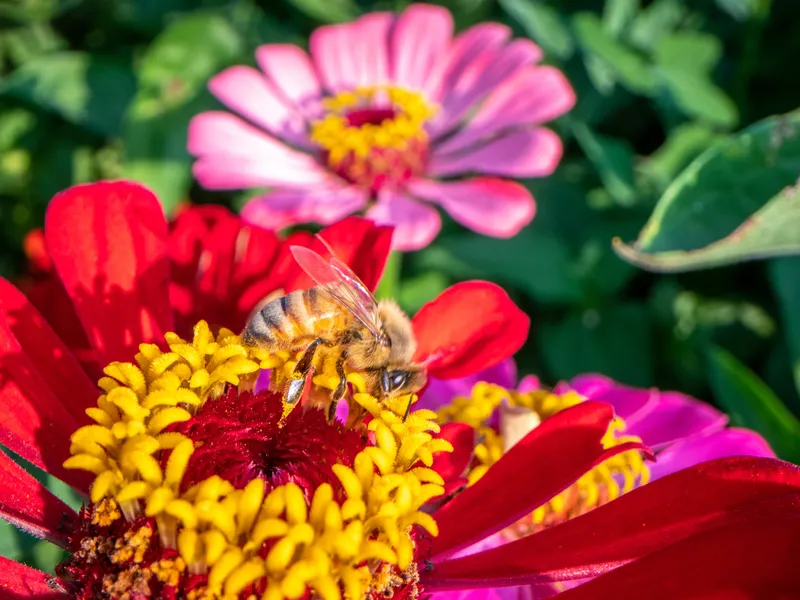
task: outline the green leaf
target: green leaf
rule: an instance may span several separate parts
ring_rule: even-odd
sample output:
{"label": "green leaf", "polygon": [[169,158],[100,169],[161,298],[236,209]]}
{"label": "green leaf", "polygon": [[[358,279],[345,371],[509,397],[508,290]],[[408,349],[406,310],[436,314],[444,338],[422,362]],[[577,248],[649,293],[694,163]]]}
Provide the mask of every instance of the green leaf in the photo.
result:
{"label": "green leaf", "polygon": [[630,385],[647,386],[652,385],[653,360],[652,353],[652,340],[649,317],[645,307],[633,304],[620,304],[600,311],[591,309],[580,314],[574,314],[561,322],[549,322],[543,324],[537,337],[540,354],[556,379],[569,379],[581,373],[598,372]]}
{"label": "green leaf", "polygon": [[709,352],[710,382],[716,398],[730,415],[733,423],[738,426],[745,426],[755,430],[765,437],[779,457],[795,462],[800,461],[800,422],[781,402],[768,386],[750,370],[727,351],[715,346]]}
{"label": "green leaf", "polygon": [[135,81],[128,65],[114,58],[80,52],[60,52],[39,57],[24,64],[0,84],[0,96],[12,97],[29,103],[60,116],[70,122],[102,135],[111,136],[119,133],[124,112],[135,92]]}
{"label": "green leaf", "polygon": [[485,278],[517,288],[542,302],[557,303],[570,303],[580,298],[580,287],[572,266],[569,250],[560,238],[548,232],[528,228],[511,239],[498,239],[467,234],[438,240],[436,245],[423,252],[419,258],[424,270],[442,271],[456,278]]}
{"label": "green leaf", "polygon": [[342,22],[352,20],[358,16],[360,12],[356,4],[351,0],[287,0],[287,2],[299,11],[319,21],[329,23]]}
{"label": "green leaf", "polygon": [[712,35],[697,32],[683,31],[664,37],[655,47],[654,58],[662,84],[668,89],[675,104],[685,114],[702,119],[708,122],[726,127],[734,125],[739,117],[734,102],[712,81],[712,71],[722,55],[722,46],[720,41]]}
{"label": "green leaf", "polygon": [[721,136],[708,125],[703,123],[696,122],[684,124],[671,131],[663,145],[648,157],[641,167],[642,172],[655,181],[659,189],[666,188],[675,176],[703,151],[713,143],[719,140]]}
{"label": "green leaf", "polygon": [[604,27],[612,36],[617,37],[625,30],[637,13],[639,9],[639,0],[607,0],[603,9],[603,21]]}
{"label": "green leaf", "polygon": [[678,27],[688,11],[686,3],[682,0],[656,0],[637,14],[629,30],[628,37],[633,45],[643,50],[652,50],[661,40],[664,36],[668,35]]}
{"label": "green leaf", "polygon": [[794,184],[800,172],[800,111],[786,115],[771,117],[717,143],[692,162],[665,191],[632,249],[640,253],[657,253],[675,250],[694,250],[716,242],[728,236],[783,189]]}
{"label": "green leaf", "polygon": [[768,13],[771,0],[716,0],[717,5],[735,19],[739,21],[746,21],[752,18],[756,18],[764,16]]}
{"label": "green leaf", "polygon": [[769,261],[768,270],[771,284],[778,301],[781,316],[782,328],[788,347],[788,352],[796,388],[800,391],[800,257],[788,257]]}
{"label": "green leaf", "polygon": [[499,0],[500,7],[522,26],[528,36],[540,45],[547,54],[551,54],[563,60],[570,58],[574,51],[574,41],[571,33],[556,10],[540,2],[533,0]]}
{"label": "green leaf", "polygon": [[618,238],[613,241],[618,254],[633,264],[652,271],[682,271],[702,269],[750,260],[800,253],[800,188],[787,188],[748,219],[730,235],[703,248],[687,251],[669,251],[651,254],[639,252],[635,249],[622,243]]}
{"label": "green leaf", "polygon": [[235,30],[222,18],[214,14],[198,13],[183,18],[167,29],[151,44],[141,61],[137,73],[140,84],[140,89],[126,116],[124,134],[126,153],[124,164],[125,177],[144,183],[156,193],[168,212],[187,196],[191,180],[191,158],[186,149],[186,134],[189,122],[194,115],[215,106],[205,88],[208,79],[238,57],[241,47],[241,42]]}
{"label": "green leaf", "polygon": [[656,82],[650,66],[644,58],[635,50],[611,36],[603,27],[601,22],[597,16],[591,13],[578,13],[573,18],[573,27],[576,35],[585,53],[593,56],[602,61],[608,68],[612,70],[620,82],[634,92],[640,94],[648,94],[654,91]]}
{"label": "green leaf", "polygon": [[591,131],[584,123],[573,121],[572,128],[573,134],[583,150],[596,169],[607,190],[621,206],[632,206],[636,200],[634,185],[634,152],[630,145],[625,141],[601,135]]}

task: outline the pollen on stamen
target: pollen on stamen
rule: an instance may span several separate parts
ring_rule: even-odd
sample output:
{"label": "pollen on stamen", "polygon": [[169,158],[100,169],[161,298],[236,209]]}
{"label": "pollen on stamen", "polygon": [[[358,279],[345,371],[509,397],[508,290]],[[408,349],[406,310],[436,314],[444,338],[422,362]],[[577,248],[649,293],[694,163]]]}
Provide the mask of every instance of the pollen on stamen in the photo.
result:
{"label": "pollen on stamen", "polygon": [[[154,345],[142,345],[135,363],[112,363],[105,371],[97,407],[87,411],[96,423],[74,433],[67,467],[88,470],[97,476],[91,489],[92,504],[82,510],[69,541],[70,557],[56,569],[72,596],[84,600],[102,595],[117,597],[166,597],[193,600],[260,597],[269,599],[298,598],[311,594],[329,600],[356,597],[389,597],[403,590],[402,597],[415,598],[420,594],[415,558],[417,538],[438,533],[435,520],[421,508],[444,491],[442,479],[431,467],[435,453],[453,451],[449,443],[433,436],[440,430],[431,411],[412,411],[404,421],[402,415],[414,396],[382,402],[364,392],[363,377],[349,372],[351,413],[368,416],[352,426],[329,421],[314,406],[288,412],[278,392],[251,392],[260,366],[271,364],[271,380],[279,381],[293,370],[293,356],[268,357],[241,345],[239,338],[225,329],[215,336],[202,321],[189,341],[168,333],[166,353]],[[317,365],[319,393],[330,393],[331,370],[323,356]]]}

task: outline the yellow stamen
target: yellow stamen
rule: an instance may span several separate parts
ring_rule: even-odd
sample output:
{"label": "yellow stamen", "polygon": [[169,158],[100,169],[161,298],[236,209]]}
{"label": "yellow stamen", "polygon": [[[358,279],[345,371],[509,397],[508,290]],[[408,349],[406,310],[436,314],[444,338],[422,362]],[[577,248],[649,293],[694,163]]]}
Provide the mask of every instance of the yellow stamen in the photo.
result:
{"label": "yellow stamen", "polygon": [[[327,159],[330,167],[355,183],[363,183],[380,174],[387,176],[397,165],[414,170],[421,167],[421,150],[427,146],[428,135],[423,125],[436,113],[436,108],[425,100],[418,92],[392,86],[374,86],[343,92],[324,101],[323,106],[328,112],[324,117],[311,125],[311,139],[327,153]],[[377,119],[383,111],[387,116],[378,122],[354,123],[350,117],[356,113],[374,111],[373,119]]]}
{"label": "yellow stamen", "polygon": [[[238,337],[225,329],[214,338],[204,322],[197,324],[191,343],[167,333],[168,351],[143,343],[134,363],[111,363],[99,383],[103,392],[96,408],[87,411],[97,424],[80,428],[72,437],[71,457],[65,465],[94,472],[92,522],[106,527],[122,516],[131,521],[143,515],[153,519],[162,546],[177,550],[179,557],[143,565],[137,576],[150,572],[167,585],[177,585],[184,573],[208,575],[207,585],[193,591],[193,598],[233,598],[259,581],[266,588],[264,598],[299,598],[311,590],[324,600],[341,600],[342,594],[357,599],[374,590],[385,594],[415,578],[413,528],[417,526],[436,536],[436,521],[419,508],[444,491],[442,478],[429,468],[436,452],[453,450],[448,442],[432,437],[439,429],[432,411],[417,410],[402,418],[413,396],[382,402],[364,392],[364,379],[356,372],[347,376],[356,389],[352,407],[372,416],[367,429],[375,434],[376,445],[367,447],[356,456],[353,466],[332,465],[345,493],[345,500],[338,501],[330,484],[319,485],[308,504],[301,489],[291,482],[266,492],[264,480],[254,479],[241,490],[215,475],[186,489],[183,480],[195,449],[193,441],[178,433],[163,432],[170,424],[187,420],[207,402],[214,402],[227,384],[237,385],[242,378],[253,378],[260,365],[271,364],[275,381],[291,376],[296,358],[288,355],[265,356],[262,350],[244,347]],[[126,533],[113,549],[112,562],[142,562],[155,531],[151,523]],[[321,355],[317,363],[319,377],[329,380],[336,370],[334,357]]]}

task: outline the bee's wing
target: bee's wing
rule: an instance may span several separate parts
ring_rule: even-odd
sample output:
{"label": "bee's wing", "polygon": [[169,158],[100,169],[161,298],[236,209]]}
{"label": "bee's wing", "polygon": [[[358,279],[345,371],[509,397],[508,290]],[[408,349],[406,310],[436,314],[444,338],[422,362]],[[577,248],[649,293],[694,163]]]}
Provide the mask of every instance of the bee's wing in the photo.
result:
{"label": "bee's wing", "polygon": [[327,260],[311,249],[299,246],[291,246],[291,251],[296,261],[312,279],[335,299],[346,308],[376,337],[382,337],[383,333],[378,315],[376,300],[368,289],[346,264],[341,261],[331,252],[331,259]]}

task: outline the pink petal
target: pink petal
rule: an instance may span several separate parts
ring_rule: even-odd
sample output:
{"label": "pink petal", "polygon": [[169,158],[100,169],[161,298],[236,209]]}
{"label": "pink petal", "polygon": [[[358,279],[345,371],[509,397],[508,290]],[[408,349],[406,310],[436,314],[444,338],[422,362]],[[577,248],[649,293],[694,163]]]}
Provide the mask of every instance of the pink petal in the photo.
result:
{"label": "pink petal", "polygon": [[306,130],[307,126],[305,120],[297,113],[289,108],[285,102],[280,99],[269,85],[262,73],[250,67],[238,65],[226,69],[211,79],[208,85],[211,92],[225,105],[254,123],[263,127],[270,132],[299,146],[310,147],[310,142]]}
{"label": "pink petal", "polygon": [[319,100],[322,95],[321,84],[307,53],[297,46],[290,44],[265,44],[256,49],[255,54],[257,63],[267,76],[277,91],[307,117],[315,117],[319,108]]}
{"label": "pink petal", "polygon": [[491,178],[475,178],[470,180],[445,182],[418,179],[410,182],[408,188],[413,194],[440,204],[454,219],[463,225],[481,234],[498,237],[512,237],[531,221],[535,213],[535,203],[529,191],[523,186],[514,182]]}
{"label": "pink petal", "polygon": [[511,38],[511,31],[507,26],[492,22],[478,24],[458,34],[452,42],[445,58],[436,65],[427,86],[431,98],[438,102],[442,100],[454,88],[464,72],[478,57],[488,52],[495,52]]}
{"label": "pink petal", "polygon": [[247,203],[241,213],[243,218],[249,222],[271,230],[277,230],[303,223],[331,224],[363,208],[366,203],[366,194],[360,189],[350,186],[321,186],[304,188],[279,188],[266,195],[254,199]]}
{"label": "pink petal", "polygon": [[9,600],[28,598],[34,598],[38,600],[66,600],[70,597],[64,592],[58,591],[50,586],[50,581],[55,580],[53,576],[0,556],[0,599]]}
{"label": "pink petal", "polygon": [[775,457],[774,453],[767,442],[758,434],[747,429],[731,428],[704,435],[695,436],[672,445],[658,454],[656,463],[650,465],[652,479],[656,479],[706,461],[733,456],[748,456]]}
{"label": "pink petal", "polygon": [[295,151],[228,112],[211,111],[202,113],[194,117],[190,123],[188,135],[188,151],[198,158],[193,167],[194,175],[202,185],[209,189],[234,189],[283,185],[312,185],[322,183],[330,174],[311,156]]}
{"label": "pink petal", "polygon": [[441,221],[437,211],[429,206],[398,192],[389,190],[380,192],[378,203],[368,210],[365,216],[382,225],[391,225],[395,227],[392,240],[392,247],[397,250],[404,251],[417,250],[425,247],[435,238],[441,227]]}
{"label": "pink petal", "polygon": [[379,85],[387,82],[389,78],[388,40],[389,32],[394,22],[394,14],[380,12],[366,15],[351,23],[324,26],[317,29],[311,34],[310,43],[311,55],[321,79],[327,89],[333,92],[363,86]]}
{"label": "pink petal", "polygon": [[659,392],[657,396],[657,401],[651,406],[651,410],[644,412],[634,421],[628,424],[627,433],[641,437],[646,444],[657,449],[687,437],[711,433],[723,429],[728,421],[728,416],[707,404],[689,396],[678,392]]}
{"label": "pink petal", "polygon": [[557,166],[563,151],[561,140],[555,133],[548,129],[536,127],[532,128],[507,131],[489,141],[457,153],[441,154],[435,145],[432,149],[432,155],[429,167],[429,173],[442,177],[470,172],[485,173],[513,177],[539,177],[551,174]]}
{"label": "pink petal", "polygon": [[647,389],[630,387],[618,383],[613,380],[602,375],[594,374],[584,374],[573,379],[570,387],[586,398],[611,404],[614,408],[616,414],[626,421],[629,430],[641,421],[647,419],[649,414],[657,407],[660,397],[660,392],[654,388]]}
{"label": "pink petal", "polygon": [[4,453],[0,451],[0,517],[26,532],[37,537],[45,539],[62,547],[67,547],[68,537],[63,526],[65,517],[74,516],[74,511],[55,496]]}
{"label": "pink petal", "polygon": [[538,390],[542,388],[541,382],[538,376],[532,375],[527,375],[521,379],[517,387],[517,391],[521,393],[526,393]]}
{"label": "pink petal", "polygon": [[436,64],[446,55],[453,33],[453,21],[450,12],[446,8],[423,4],[412,4],[398,18],[392,32],[391,40],[392,78],[397,85],[414,89],[426,90],[432,72]]}
{"label": "pink petal", "polygon": [[522,70],[504,82],[491,93],[463,129],[437,147],[437,152],[450,153],[470,147],[480,141],[511,127],[543,123],[564,114],[575,105],[575,93],[563,74],[556,68],[544,66],[532,66]]}
{"label": "pink petal", "polygon": [[538,61],[541,56],[541,51],[531,40],[517,39],[500,49],[482,52],[463,71],[457,81],[441,100],[442,110],[439,116],[432,124],[430,129],[434,140],[454,127],[464,118],[470,108],[480,101],[509,78],[513,76],[520,70]]}

